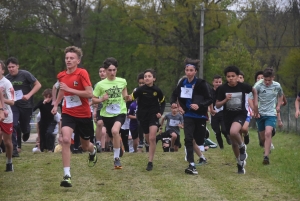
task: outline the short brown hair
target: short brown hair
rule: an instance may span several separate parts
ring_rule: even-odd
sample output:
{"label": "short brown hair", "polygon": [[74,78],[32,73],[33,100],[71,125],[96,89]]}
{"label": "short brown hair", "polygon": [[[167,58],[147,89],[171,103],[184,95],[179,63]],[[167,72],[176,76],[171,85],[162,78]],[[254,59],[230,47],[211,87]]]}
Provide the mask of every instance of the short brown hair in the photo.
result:
{"label": "short brown hair", "polygon": [[66,48],[64,52],[65,54],[69,52],[71,52],[76,53],[79,59],[81,59],[83,55],[83,53],[81,49],[82,48],[79,48],[75,46],[70,46]]}
{"label": "short brown hair", "polygon": [[45,89],[42,94],[44,97],[52,97],[52,89],[48,88],[49,89]]}
{"label": "short brown hair", "polygon": [[185,70],[186,66],[191,65],[195,67],[196,71],[198,71],[200,66],[200,60],[188,58],[187,57],[184,61],[184,68]]}
{"label": "short brown hair", "polygon": [[1,60],[0,59],[0,63],[2,70],[5,70],[5,65],[3,61]]}

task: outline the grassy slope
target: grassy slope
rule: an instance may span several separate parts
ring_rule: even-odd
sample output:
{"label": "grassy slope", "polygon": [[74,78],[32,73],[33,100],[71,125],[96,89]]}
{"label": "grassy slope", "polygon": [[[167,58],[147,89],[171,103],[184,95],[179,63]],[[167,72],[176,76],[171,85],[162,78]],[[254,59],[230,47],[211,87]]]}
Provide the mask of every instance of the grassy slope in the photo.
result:
{"label": "grassy slope", "polygon": [[[299,153],[300,135],[277,133],[273,140],[275,148],[270,156],[270,166],[262,166],[262,155],[263,149],[258,146],[255,132],[252,132],[248,149],[248,157],[245,175],[237,175],[236,163],[230,146],[226,146],[224,150],[216,149],[211,149],[204,154],[208,159],[208,165],[197,168],[200,175],[194,176],[183,173],[188,164],[184,160],[184,149],[176,153],[163,153],[159,143],[154,162],[154,171],[146,172],[147,153],[125,154],[122,159],[123,170],[113,170],[112,153],[104,153],[98,154],[98,162],[94,168],[87,167],[87,154],[72,155],[72,188],[63,188],[59,186],[63,174],[60,154],[49,153],[31,154],[32,144],[25,144],[20,158],[14,158],[15,173],[1,172],[0,177],[0,200],[149,200],[188,200],[299,200],[300,194],[300,177],[299,173],[300,167]],[[5,154],[0,154],[0,169],[5,170]],[[215,141],[214,135],[210,138]]]}

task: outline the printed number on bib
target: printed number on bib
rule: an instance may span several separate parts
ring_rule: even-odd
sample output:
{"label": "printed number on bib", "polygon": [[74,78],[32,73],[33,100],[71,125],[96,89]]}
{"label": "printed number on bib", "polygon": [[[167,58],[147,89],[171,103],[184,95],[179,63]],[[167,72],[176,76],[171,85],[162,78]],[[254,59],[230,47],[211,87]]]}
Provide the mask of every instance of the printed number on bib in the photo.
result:
{"label": "printed number on bib", "polygon": [[110,104],[112,105],[108,105],[106,108],[106,112],[110,114],[120,114],[121,110],[120,104]]}
{"label": "printed number on bib", "polygon": [[181,87],[181,93],[180,97],[183,98],[190,98],[191,99],[192,98],[193,88],[189,88]]}
{"label": "printed number on bib", "polygon": [[180,121],[178,120],[174,120],[170,119],[169,126],[178,126],[179,123],[180,125]]}
{"label": "printed number on bib", "polygon": [[16,96],[16,100],[21,100],[23,98],[23,94],[22,90],[16,90],[15,93]]}
{"label": "printed number on bib", "polygon": [[72,96],[67,96],[65,97],[66,103],[66,108],[71,108],[76,107],[82,105],[82,103],[79,97],[80,96],[74,95]]}

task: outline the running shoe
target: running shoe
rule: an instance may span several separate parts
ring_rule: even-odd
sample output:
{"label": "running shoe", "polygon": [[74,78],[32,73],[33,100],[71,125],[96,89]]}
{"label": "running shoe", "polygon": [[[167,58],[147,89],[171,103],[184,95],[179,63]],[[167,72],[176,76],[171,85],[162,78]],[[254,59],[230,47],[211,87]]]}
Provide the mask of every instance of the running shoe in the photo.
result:
{"label": "running shoe", "polygon": [[115,158],[114,163],[114,169],[122,169],[122,166],[119,158]]}
{"label": "running shoe", "polygon": [[89,155],[88,162],[88,166],[91,167],[95,166],[95,165],[97,161],[97,154],[96,156],[97,149],[95,145],[94,148],[95,154],[91,155],[90,153]]}
{"label": "running shoe", "polygon": [[98,153],[100,153],[102,150],[101,144],[96,144],[97,152]]}
{"label": "running shoe", "polygon": [[13,164],[12,163],[8,163],[7,165],[6,163],[6,170],[4,171],[9,172],[13,172],[14,171],[13,166]]}
{"label": "running shoe", "polygon": [[148,162],[146,170],[149,171],[151,171],[153,168],[153,163],[152,162]]}
{"label": "running shoe", "polygon": [[188,174],[197,175],[198,173],[195,167],[196,166],[189,165],[188,168],[185,169],[185,173]]}
{"label": "running shoe", "polygon": [[69,175],[65,175],[63,178],[63,179],[60,184],[60,186],[65,187],[72,187],[71,181],[71,177]]}
{"label": "running shoe", "polygon": [[207,164],[207,160],[202,158],[200,158],[198,163],[195,164],[195,166],[201,166]]}
{"label": "running shoe", "polygon": [[246,164],[246,161],[242,161],[242,162],[241,166],[239,163],[237,163],[238,171],[237,173],[240,174],[245,174],[246,172],[245,168],[244,168]]}
{"label": "running shoe", "polygon": [[245,144],[244,145],[244,146],[239,149],[240,153],[240,161],[242,161],[246,160],[248,156],[246,150],[247,148]]}
{"label": "running shoe", "polygon": [[269,165],[270,164],[269,159],[269,157],[268,156],[264,156],[263,163],[265,165]]}
{"label": "running shoe", "polygon": [[25,143],[29,138],[30,136],[30,133],[23,133],[23,134],[22,138]]}

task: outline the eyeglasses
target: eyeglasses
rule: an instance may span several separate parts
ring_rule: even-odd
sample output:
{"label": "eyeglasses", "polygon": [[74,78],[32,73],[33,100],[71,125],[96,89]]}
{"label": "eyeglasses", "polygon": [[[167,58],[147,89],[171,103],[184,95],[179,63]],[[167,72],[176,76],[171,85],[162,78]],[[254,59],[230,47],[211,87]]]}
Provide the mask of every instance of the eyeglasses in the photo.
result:
{"label": "eyeglasses", "polygon": [[112,69],[107,69],[109,72],[116,71],[116,68]]}

